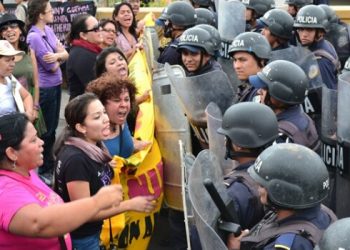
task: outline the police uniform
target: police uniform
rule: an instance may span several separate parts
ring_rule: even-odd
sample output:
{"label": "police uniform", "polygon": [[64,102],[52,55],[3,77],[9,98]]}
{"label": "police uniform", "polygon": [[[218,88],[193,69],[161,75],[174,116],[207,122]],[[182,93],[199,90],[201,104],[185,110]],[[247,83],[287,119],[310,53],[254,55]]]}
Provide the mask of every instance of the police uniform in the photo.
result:
{"label": "police uniform", "polygon": [[201,67],[197,70],[193,72],[190,72],[184,67],[187,78],[188,77],[205,74],[206,73],[217,70],[222,70],[222,68],[221,66],[215,59],[211,58],[205,65]]}
{"label": "police uniform", "polygon": [[315,151],[319,149],[319,141],[316,129],[314,124],[310,117],[305,113],[299,105],[294,105],[276,115],[279,125],[279,130],[283,135],[279,139],[281,143],[281,141],[288,142],[292,142],[303,145],[311,149],[315,150]]}
{"label": "police uniform", "polygon": [[235,209],[238,217],[240,226],[245,229],[250,229],[260,221],[264,216],[264,212],[263,205],[261,204],[257,189],[258,187],[257,183],[250,177],[246,171],[255,161],[250,161],[243,164],[238,165],[232,172],[225,176],[224,182],[227,187],[227,192],[229,196],[234,202]]}
{"label": "police uniform", "polygon": [[250,249],[261,249],[268,250],[283,249],[298,250],[302,249],[306,250],[308,249],[313,250],[315,245],[320,239],[322,236],[323,232],[336,218],[332,211],[327,208],[319,205],[315,207],[309,208],[298,211],[293,215],[281,220],[278,220],[276,214],[272,212],[267,213],[263,220],[253,228],[251,229],[249,234],[241,239],[241,250]]}
{"label": "police uniform", "polygon": [[179,40],[180,39],[176,38],[167,45],[164,49],[159,56],[158,61],[158,62],[163,64],[168,63],[171,65],[182,65],[181,55],[177,50],[177,46],[179,42]]}
{"label": "police uniform", "polygon": [[[337,89],[337,71],[338,71],[337,67],[338,57],[336,52],[333,46],[329,42],[324,39],[322,39],[319,41],[314,43],[310,46],[308,48],[314,53],[318,60],[319,67],[323,82],[328,88],[333,89]],[[325,51],[329,56],[322,55],[322,51]],[[331,61],[333,60],[334,62]]]}
{"label": "police uniform", "polygon": [[247,82],[243,82],[238,86],[237,93],[237,103],[242,102],[246,102],[253,101],[254,98],[257,94],[258,89],[257,89],[250,85],[251,84]]}

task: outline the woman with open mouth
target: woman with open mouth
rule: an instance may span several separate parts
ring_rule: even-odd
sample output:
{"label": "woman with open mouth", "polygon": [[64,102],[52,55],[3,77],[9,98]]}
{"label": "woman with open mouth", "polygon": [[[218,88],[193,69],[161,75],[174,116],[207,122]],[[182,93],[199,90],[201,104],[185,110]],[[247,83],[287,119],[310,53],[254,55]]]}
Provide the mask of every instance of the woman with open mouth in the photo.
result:
{"label": "woman with open mouth", "polygon": [[130,4],[125,2],[123,2],[115,6],[113,13],[113,20],[115,20],[117,25],[117,33],[116,44],[118,48],[120,48],[130,62],[130,60],[138,48],[142,48],[142,43],[138,43],[137,38],[138,40],[137,31],[137,25],[134,13]]}

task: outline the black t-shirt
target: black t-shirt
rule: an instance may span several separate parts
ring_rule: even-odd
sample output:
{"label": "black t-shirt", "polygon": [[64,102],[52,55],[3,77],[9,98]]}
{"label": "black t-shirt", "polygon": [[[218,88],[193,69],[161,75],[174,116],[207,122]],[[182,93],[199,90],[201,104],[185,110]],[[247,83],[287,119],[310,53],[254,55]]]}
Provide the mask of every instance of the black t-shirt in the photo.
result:
{"label": "black t-shirt", "polygon": [[[98,163],[87,156],[82,150],[70,145],[65,145],[58,154],[56,163],[55,174],[55,182],[54,189],[56,193],[60,195],[65,202],[69,202],[70,199],[67,188],[67,183],[73,181],[85,181],[89,182],[90,194],[92,196],[97,193],[100,188],[111,183],[111,179],[113,178],[113,172],[111,168],[108,164]],[[103,221],[95,221],[84,224],[72,232],[71,233],[72,238],[79,238],[95,234],[101,230]]]}

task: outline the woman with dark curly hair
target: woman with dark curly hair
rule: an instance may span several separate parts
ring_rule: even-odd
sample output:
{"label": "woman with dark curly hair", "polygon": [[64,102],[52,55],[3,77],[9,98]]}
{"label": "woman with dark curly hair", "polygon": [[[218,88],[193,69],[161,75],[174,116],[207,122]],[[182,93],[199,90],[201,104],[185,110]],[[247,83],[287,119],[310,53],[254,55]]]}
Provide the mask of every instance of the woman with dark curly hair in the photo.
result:
{"label": "woman with dark curly hair", "polygon": [[95,93],[105,107],[107,113],[110,120],[110,134],[104,142],[111,155],[118,155],[124,158],[129,157],[134,151],[138,151],[148,146],[149,142],[144,142],[137,140],[132,137],[126,120],[132,106],[135,105],[135,100],[136,88],[128,79],[117,79],[114,75],[105,74],[90,83],[85,91]]}

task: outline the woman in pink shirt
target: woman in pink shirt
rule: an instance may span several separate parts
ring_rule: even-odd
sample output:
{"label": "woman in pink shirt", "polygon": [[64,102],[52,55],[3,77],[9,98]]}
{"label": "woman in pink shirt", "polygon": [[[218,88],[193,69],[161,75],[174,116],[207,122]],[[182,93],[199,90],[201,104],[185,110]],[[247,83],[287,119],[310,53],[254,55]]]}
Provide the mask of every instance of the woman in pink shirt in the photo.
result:
{"label": "woman in pink shirt", "polygon": [[68,233],[92,218],[101,211],[119,205],[122,199],[122,190],[120,185],[113,185],[104,187],[94,196],[67,203],[63,203],[60,197],[39,179],[34,170],[43,163],[43,141],[37,137],[37,132],[26,116],[20,113],[13,113],[0,117],[0,249],[6,250],[25,249],[40,249],[53,250],[72,249],[70,237]]}

